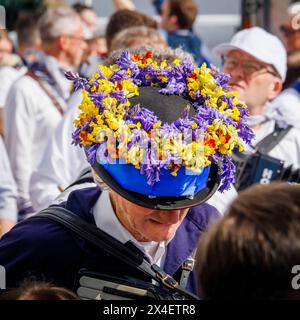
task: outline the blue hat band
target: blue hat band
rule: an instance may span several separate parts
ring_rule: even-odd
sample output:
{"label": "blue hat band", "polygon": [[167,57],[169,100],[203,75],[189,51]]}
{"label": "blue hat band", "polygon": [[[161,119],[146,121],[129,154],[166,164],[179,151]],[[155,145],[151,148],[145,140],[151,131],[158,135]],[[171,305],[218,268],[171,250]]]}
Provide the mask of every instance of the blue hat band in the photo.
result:
{"label": "blue hat band", "polygon": [[206,187],[210,170],[210,166],[205,167],[199,175],[183,167],[181,167],[177,172],[177,176],[172,176],[171,170],[161,169],[160,181],[155,183],[152,186],[148,184],[146,176],[141,174],[139,170],[135,168],[132,164],[122,164],[116,163],[114,164],[101,164],[102,166],[122,188],[126,189],[126,190],[154,197],[174,197],[193,196]]}

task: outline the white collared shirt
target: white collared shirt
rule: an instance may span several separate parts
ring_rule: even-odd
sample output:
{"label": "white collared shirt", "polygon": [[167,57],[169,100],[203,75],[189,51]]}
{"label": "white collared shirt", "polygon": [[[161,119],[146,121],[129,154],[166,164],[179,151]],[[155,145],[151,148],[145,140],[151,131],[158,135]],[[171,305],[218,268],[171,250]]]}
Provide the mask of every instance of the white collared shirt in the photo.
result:
{"label": "white collared shirt", "polygon": [[82,96],[81,91],[74,92],[68,102],[68,110],[55,129],[48,141],[45,141],[46,147],[38,166],[34,169],[32,174],[29,187],[30,189],[30,195],[33,207],[37,212],[49,206],[60,193],[58,186],[64,189],[77,179],[80,173],[89,166],[83,148],[71,144],[71,139],[74,128],[73,122],[78,116],[81,110],[77,107],[81,104]]}
{"label": "white collared shirt", "polygon": [[156,264],[162,267],[165,260],[166,253],[166,249],[168,244],[171,240],[158,242],[153,241],[147,242],[140,242],[135,239],[126,229],[120,222],[117,217],[112,207],[109,195],[109,191],[103,191],[100,196],[95,205],[93,211],[94,217],[97,227],[110,235],[124,244],[129,241],[131,241],[141,250],[142,250],[149,259],[151,264]]}
{"label": "white collared shirt", "polygon": [[[18,209],[21,210],[31,207],[29,188],[30,180],[32,172],[36,169],[42,158],[47,146],[47,142],[52,135],[62,116],[55,106],[50,98],[36,81],[29,76],[25,75],[17,80],[11,87],[6,100],[4,111],[5,137],[5,143],[15,181],[17,185],[18,193]],[[51,57],[43,57],[49,62],[50,60],[52,68],[51,72],[55,74],[62,73],[54,68],[61,68],[59,62],[55,62],[55,58]],[[64,110],[67,110],[67,105],[63,98],[57,96]],[[69,81],[65,79],[65,83],[70,86]],[[57,91],[53,89],[53,93]]]}

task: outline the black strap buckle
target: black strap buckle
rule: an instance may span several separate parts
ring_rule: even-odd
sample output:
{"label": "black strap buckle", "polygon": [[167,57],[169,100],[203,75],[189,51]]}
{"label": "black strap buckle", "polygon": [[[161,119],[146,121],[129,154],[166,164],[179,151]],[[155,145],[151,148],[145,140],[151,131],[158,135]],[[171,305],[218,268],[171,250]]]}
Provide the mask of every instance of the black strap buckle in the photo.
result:
{"label": "black strap buckle", "polygon": [[161,269],[156,265],[152,265],[152,269],[155,271],[155,275],[165,286],[170,288],[173,289],[177,288],[179,284],[178,283],[174,278]]}

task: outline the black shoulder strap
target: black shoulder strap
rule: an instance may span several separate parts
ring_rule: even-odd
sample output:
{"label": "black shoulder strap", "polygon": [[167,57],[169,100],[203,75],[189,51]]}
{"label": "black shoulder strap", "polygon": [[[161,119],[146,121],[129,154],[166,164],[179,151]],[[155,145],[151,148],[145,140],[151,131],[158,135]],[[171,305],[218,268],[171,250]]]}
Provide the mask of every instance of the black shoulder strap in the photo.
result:
{"label": "black shoulder strap", "polygon": [[286,135],[290,130],[293,127],[289,126],[285,127],[287,128],[280,128],[276,122],[275,126],[274,131],[263,139],[256,145],[255,149],[262,154],[268,154]]}
{"label": "black shoulder strap", "polygon": [[199,300],[199,297],[187,291],[178,284],[178,282],[156,265],[151,265],[148,261],[144,259],[143,255],[128,248],[120,242],[95,226],[87,222],[70,211],[61,207],[50,207],[44,210],[29,219],[33,219],[39,217],[45,217],[55,221],[63,225],[74,232],[81,237],[98,247],[124,262],[141,271],[148,276],[157,281],[164,286],[174,291],[189,299]]}

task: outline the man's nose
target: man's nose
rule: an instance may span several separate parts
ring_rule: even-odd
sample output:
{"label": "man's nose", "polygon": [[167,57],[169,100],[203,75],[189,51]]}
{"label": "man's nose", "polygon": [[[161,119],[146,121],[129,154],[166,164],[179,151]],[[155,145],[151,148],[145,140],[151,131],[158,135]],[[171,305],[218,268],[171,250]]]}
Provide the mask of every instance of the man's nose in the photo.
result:
{"label": "man's nose", "polygon": [[160,217],[162,223],[168,223],[173,224],[177,223],[180,219],[181,213],[180,215],[181,211],[179,210],[173,210],[165,212],[164,212]]}
{"label": "man's nose", "polygon": [[82,41],[81,44],[81,46],[82,50],[86,50],[88,47],[88,45],[86,41]]}
{"label": "man's nose", "polygon": [[231,81],[233,81],[240,80],[245,78],[245,75],[244,70],[241,64],[238,65],[228,72],[231,76]]}

